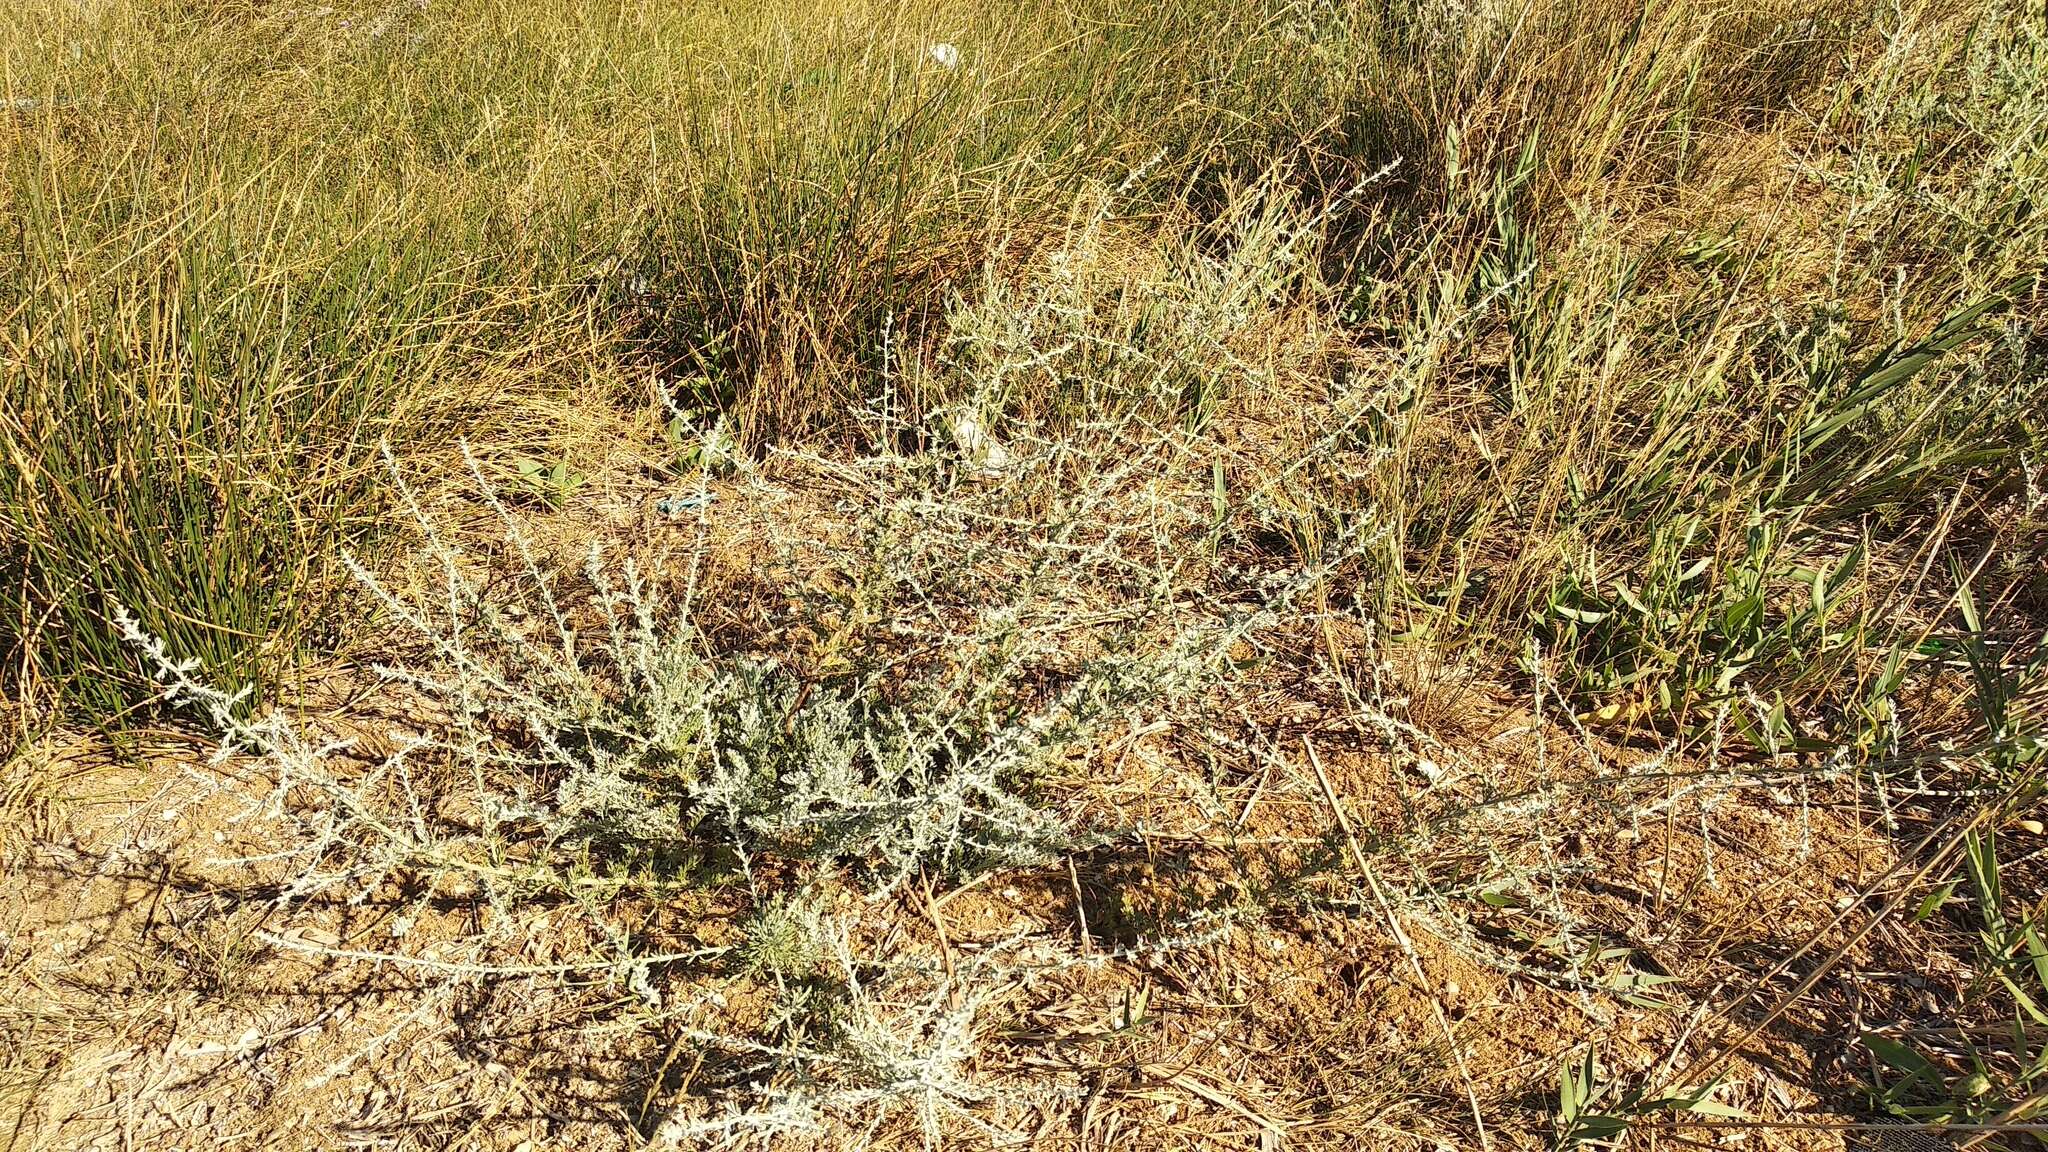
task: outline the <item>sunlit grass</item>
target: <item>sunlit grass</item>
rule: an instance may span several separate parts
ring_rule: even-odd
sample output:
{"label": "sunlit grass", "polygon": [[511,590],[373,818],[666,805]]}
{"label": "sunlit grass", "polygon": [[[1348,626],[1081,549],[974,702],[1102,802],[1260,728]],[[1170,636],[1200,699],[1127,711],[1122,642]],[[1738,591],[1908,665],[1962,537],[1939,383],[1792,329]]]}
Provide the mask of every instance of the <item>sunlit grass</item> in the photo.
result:
{"label": "sunlit grass", "polygon": [[[961,321],[1101,226],[1090,292],[1058,307],[1113,310],[1154,364],[1144,388],[1190,411],[1129,410],[1203,426],[1216,411],[1273,405],[1246,350],[1257,332],[1321,332],[1338,423],[1261,494],[1301,547],[1364,531],[1383,544],[1359,591],[1394,631],[1511,663],[1533,637],[1595,706],[1677,714],[1732,692],[1731,670],[1801,669],[1771,690],[1830,692],[1888,640],[1861,631],[1943,537],[1932,520],[1955,485],[2000,492],[2039,441],[2036,345],[2012,326],[2037,302],[2040,254],[2039,31],[2002,10],[1881,16],[1835,3],[1349,8],[1189,0],[1162,8],[925,2],[661,9],[611,0],[560,10],[467,0],[273,11],[232,5],[37,4],[0,39],[7,310],[6,632],[30,687],[53,688],[106,717],[135,699],[102,600],[117,592],[153,627],[235,678],[261,680],[331,633],[332,556],[372,535],[385,510],[365,453],[384,437],[431,452],[458,423],[478,434],[525,390],[573,390],[594,376],[652,376],[682,412],[726,420],[748,446],[819,436],[860,447],[855,415],[882,388],[913,418],[959,399],[963,377],[939,367]],[[1135,366],[1088,353],[1086,342],[976,402],[1023,418],[1112,406]],[[1202,297],[1209,259],[1276,261],[1257,300]],[[1256,215],[1284,202],[1311,224],[1283,244]]]}
{"label": "sunlit grass", "polygon": [[[392,986],[409,1022],[433,999],[504,977],[575,987],[541,1034],[601,1031],[659,1047],[630,1072],[636,1145],[661,1135],[737,1139],[828,1119],[884,1132],[914,1096],[929,1147],[995,1081],[1085,1083],[1084,1139],[1097,1112],[1158,1105],[1152,1089],[1243,1078],[1217,1038],[1290,1008],[1253,986],[1271,973],[1360,1013],[1301,1029],[1258,1058],[1303,1129],[1373,1147],[1388,1124],[1437,1133],[1417,1146],[1480,1146],[1536,1121],[1529,1071],[1562,1054],[1564,1146],[1707,1105],[1734,1042],[1797,964],[1806,991],[1882,925],[1900,954],[1946,922],[1955,1020],[2041,1022],[2037,851],[2000,854],[1992,828],[2039,834],[2048,699],[2048,37],[2038,3],[1850,3],[1849,0],[22,0],[0,22],[0,857],[82,791],[57,762],[159,723],[255,753],[218,779],[187,774],[212,799],[246,792],[235,828],[195,822],[195,803],[133,805],[92,883],[162,860],[214,912],[152,899],[135,945],[160,980],[106,998],[177,1023],[154,997],[273,987],[266,957],[437,976],[441,993]],[[1871,1040],[1872,1103],[1902,1117],[2031,1115],[2043,1082],[2032,1040],[1962,1053],[1913,1027]],[[67,1063],[92,1015],[26,950],[17,970],[70,996],[0,1058],[0,1110],[27,1112]],[[1134,980],[1101,1006],[1004,1016],[1070,969]],[[1029,964],[963,935],[966,909],[1031,915]],[[1154,944],[1228,946],[1169,990]],[[1523,1028],[1568,1000],[1585,1015],[1528,1062]],[[1386,1031],[1427,992],[1446,1046]],[[1588,1043],[1609,1020],[1650,1063],[1602,1065]],[[210,831],[203,868],[145,832]],[[400,1026],[314,1078],[393,1058]],[[1458,951],[1494,1000],[1439,983]],[[450,1000],[496,1032],[502,1004]]]}

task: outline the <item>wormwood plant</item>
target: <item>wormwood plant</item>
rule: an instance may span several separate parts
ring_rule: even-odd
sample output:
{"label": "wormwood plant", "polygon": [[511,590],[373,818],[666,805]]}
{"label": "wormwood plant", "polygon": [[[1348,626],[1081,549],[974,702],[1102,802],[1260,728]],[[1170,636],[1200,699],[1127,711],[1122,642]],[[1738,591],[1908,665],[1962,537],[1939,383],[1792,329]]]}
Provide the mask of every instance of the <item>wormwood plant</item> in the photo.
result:
{"label": "wormwood plant", "polygon": [[752,925],[745,954],[753,973],[773,978],[775,1006],[754,1036],[693,1027],[685,1038],[743,1064],[747,1071],[737,1086],[699,1102],[684,1101],[655,1126],[654,1144],[686,1146],[717,1136],[736,1143],[796,1134],[822,1135],[836,1116],[869,1126],[896,1112],[908,1111],[936,1144],[942,1119],[988,1100],[991,1091],[976,1082],[972,1066],[981,1049],[978,1029],[990,1001],[1013,972],[1003,957],[976,956],[954,973],[908,959],[885,963],[855,947],[847,918],[830,916],[801,901],[771,901]]}
{"label": "wormwood plant", "polygon": [[1063,671],[1049,668],[1022,600],[980,610],[954,633],[931,637],[950,657],[914,676],[883,669],[809,682],[775,659],[718,650],[692,624],[695,566],[677,603],[667,606],[631,560],[615,565],[593,544],[578,582],[548,568],[472,458],[482,500],[497,514],[519,569],[516,592],[486,594],[485,575],[439,532],[393,468],[395,484],[416,522],[438,585],[431,600],[402,594],[354,559],[349,570],[421,655],[378,670],[426,721],[374,764],[278,712],[240,719],[242,695],[203,683],[196,664],[148,634],[124,608],[115,617],[175,701],[192,706],[223,735],[223,754],[245,749],[269,761],[276,784],[260,811],[292,829],[272,858],[289,866],[291,895],[336,891],[358,899],[400,874],[457,872],[498,888],[575,888],[632,879],[677,880],[704,870],[750,869],[759,857],[851,869],[884,893],[919,873],[937,876],[1032,860],[1073,839],[1062,818],[1033,801],[1033,785],[1117,719],[1192,691],[1213,674],[1222,650],[1268,614],[1163,627],[1176,592],[1168,580],[1126,611],[1121,625]]}
{"label": "wormwood plant", "polygon": [[[1277,573],[1263,596],[1218,595],[1169,547],[1173,531],[1199,532],[1205,491],[1138,484],[1189,451],[1179,436],[1136,435],[1083,461],[1009,428],[1017,455],[999,477],[974,468],[969,450],[845,464],[801,458],[776,475],[814,491],[838,478],[852,523],[835,539],[774,540],[857,575],[830,658],[771,660],[710,630],[718,584],[701,561],[719,537],[717,517],[744,517],[753,499],[788,495],[751,462],[736,462],[716,502],[697,497],[699,544],[659,592],[659,575],[591,547],[579,572],[548,562],[511,506],[469,459],[481,504],[497,518],[509,560],[492,563],[454,542],[392,467],[392,487],[416,524],[420,581],[352,561],[352,572],[393,630],[387,712],[413,718],[384,754],[276,710],[253,714],[122,611],[121,628],[167,691],[221,733],[224,755],[249,752],[271,784],[249,811],[267,846],[241,861],[276,879],[284,901],[318,917],[340,902],[419,903],[392,952],[348,951],[274,937],[272,945],[412,967],[450,996],[509,975],[563,979],[551,995],[577,996],[569,971],[604,981],[603,1030],[632,1033],[658,1021],[665,1042],[707,1071],[691,1089],[649,1088],[633,1123],[655,1144],[748,1146],[909,1121],[936,1147],[953,1124],[988,1124],[1015,1087],[984,1076],[990,1022],[1023,980],[1108,956],[1073,954],[1067,935],[1021,937],[942,960],[874,927],[894,915],[893,891],[1044,856],[1094,838],[1052,799],[1091,749],[1207,688],[1316,574]],[[716,878],[737,932],[685,942],[646,928],[638,894]],[[564,966],[510,960],[531,900],[568,911],[590,933]],[[454,895],[478,914],[457,928],[413,893]]]}

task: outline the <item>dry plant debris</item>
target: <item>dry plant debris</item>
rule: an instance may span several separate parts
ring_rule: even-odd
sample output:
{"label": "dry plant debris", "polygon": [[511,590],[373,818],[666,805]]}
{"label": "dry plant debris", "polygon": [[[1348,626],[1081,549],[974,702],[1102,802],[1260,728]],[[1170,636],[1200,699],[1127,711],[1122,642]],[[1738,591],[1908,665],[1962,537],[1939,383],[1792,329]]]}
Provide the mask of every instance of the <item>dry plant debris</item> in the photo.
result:
{"label": "dry plant debris", "polygon": [[743,3],[721,7],[358,0],[334,6],[29,0],[0,39],[0,635],[9,657],[0,830],[0,1149],[1246,1148],[2037,1148],[2048,1129],[2043,713],[2048,683],[2048,26],[2036,4],[1526,3]]}

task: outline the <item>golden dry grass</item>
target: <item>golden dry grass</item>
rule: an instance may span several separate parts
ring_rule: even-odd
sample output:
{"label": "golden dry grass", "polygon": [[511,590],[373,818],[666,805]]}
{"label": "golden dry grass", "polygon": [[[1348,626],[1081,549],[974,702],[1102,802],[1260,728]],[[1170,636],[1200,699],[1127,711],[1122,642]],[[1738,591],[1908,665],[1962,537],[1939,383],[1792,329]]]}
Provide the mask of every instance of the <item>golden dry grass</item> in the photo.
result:
{"label": "golden dry grass", "polygon": [[[0,1149],[256,1146],[520,1149],[686,1147],[1799,1148],[2027,1145],[2045,1106],[2041,704],[2048,698],[2048,333],[2043,333],[2048,25],[2007,0],[1875,10],[1827,2],[1025,5],[926,3],[213,5],[33,2],[0,35],[0,592],[12,703],[0,797]],[[753,741],[720,745],[606,647],[608,587],[628,557],[669,605],[648,626],[730,680],[682,711]],[[222,687],[260,682],[286,729],[156,702],[148,654],[113,626],[117,603]],[[889,777],[901,730],[931,721],[953,742],[916,777]],[[860,837],[865,804],[910,838],[965,810],[965,829],[916,850]],[[737,801],[674,762],[766,763]],[[955,792],[994,746],[1043,740],[1044,756]],[[469,667],[505,677],[475,698],[425,679]],[[1019,799],[1046,825],[989,833]],[[849,780],[811,780],[849,746]]]}

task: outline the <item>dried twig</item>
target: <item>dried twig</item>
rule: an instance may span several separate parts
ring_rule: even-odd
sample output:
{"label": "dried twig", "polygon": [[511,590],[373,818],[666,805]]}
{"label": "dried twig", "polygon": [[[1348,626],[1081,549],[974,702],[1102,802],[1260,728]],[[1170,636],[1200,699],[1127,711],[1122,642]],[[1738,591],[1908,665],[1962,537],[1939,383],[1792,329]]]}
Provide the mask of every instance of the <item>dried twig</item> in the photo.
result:
{"label": "dried twig", "polygon": [[1428,994],[1435,1019],[1444,1034],[1464,1086],[1481,1149],[1491,1148],[1474,1083],[1450,1020],[1426,973],[1415,947],[1405,932],[1363,852],[1347,816],[1310,740],[1304,736],[1303,745],[1325,799],[1345,836],[1355,862],[1364,876],[1390,930],[1405,954],[1421,987]]}

